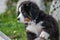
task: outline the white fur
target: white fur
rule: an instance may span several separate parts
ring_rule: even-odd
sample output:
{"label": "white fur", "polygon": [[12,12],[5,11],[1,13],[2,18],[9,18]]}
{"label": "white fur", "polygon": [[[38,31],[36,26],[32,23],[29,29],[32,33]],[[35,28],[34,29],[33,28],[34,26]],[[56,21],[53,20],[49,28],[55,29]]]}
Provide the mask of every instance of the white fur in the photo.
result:
{"label": "white fur", "polygon": [[39,36],[42,28],[41,24],[44,22],[43,21],[39,22],[38,24],[36,24],[33,22],[32,21],[30,26],[29,24],[26,29],[27,30],[36,34],[38,35],[36,36]]}
{"label": "white fur", "polygon": [[[43,40],[45,39],[48,40],[49,34],[47,32],[43,31],[42,31],[40,35],[41,36],[39,36],[33,40]],[[42,38],[43,38],[44,39],[42,39]]]}
{"label": "white fur", "polygon": [[21,7],[20,6],[19,11],[20,13],[17,18],[21,19],[17,21],[24,23],[24,17],[21,11]]}
{"label": "white fur", "polygon": [[49,34],[47,32],[43,31],[42,31],[40,35],[40,38],[43,38],[47,40],[49,36]]}

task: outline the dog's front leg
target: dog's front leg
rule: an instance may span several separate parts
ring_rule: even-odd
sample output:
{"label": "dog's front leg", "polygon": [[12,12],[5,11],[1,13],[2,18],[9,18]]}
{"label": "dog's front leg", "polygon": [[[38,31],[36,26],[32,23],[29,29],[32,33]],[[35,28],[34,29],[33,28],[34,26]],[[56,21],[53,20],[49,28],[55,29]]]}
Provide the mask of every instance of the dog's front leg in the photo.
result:
{"label": "dog's front leg", "polygon": [[48,40],[49,36],[50,36],[43,28],[40,34],[37,38],[34,39],[36,40]]}
{"label": "dog's front leg", "polygon": [[42,31],[39,37],[44,40],[48,40],[49,35],[46,31]]}

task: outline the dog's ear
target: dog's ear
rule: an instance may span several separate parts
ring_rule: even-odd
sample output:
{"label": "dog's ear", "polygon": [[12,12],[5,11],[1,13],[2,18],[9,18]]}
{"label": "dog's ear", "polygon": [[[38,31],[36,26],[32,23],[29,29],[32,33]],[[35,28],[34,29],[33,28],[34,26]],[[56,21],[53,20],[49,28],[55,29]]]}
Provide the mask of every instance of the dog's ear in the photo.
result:
{"label": "dog's ear", "polygon": [[29,4],[31,5],[30,12],[34,21],[36,18],[39,14],[39,8],[35,3],[31,3],[33,4]]}

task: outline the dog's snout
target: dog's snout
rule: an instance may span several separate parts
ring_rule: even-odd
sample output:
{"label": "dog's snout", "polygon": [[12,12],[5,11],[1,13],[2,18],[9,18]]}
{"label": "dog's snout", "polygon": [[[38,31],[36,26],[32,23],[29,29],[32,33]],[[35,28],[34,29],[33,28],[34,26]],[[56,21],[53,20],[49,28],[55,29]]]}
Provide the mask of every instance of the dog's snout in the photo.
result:
{"label": "dog's snout", "polygon": [[19,20],[20,20],[20,18],[16,19]]}

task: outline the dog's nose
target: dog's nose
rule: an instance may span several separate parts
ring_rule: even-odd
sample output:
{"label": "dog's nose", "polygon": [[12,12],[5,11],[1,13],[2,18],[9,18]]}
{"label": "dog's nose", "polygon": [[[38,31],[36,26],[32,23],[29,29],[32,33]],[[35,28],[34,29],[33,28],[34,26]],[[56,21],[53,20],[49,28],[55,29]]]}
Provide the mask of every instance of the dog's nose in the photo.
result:
{"label": "dog's nose", "polygon": [[19,20],[20,20],[20,18],[16,19]]}

